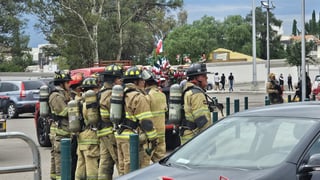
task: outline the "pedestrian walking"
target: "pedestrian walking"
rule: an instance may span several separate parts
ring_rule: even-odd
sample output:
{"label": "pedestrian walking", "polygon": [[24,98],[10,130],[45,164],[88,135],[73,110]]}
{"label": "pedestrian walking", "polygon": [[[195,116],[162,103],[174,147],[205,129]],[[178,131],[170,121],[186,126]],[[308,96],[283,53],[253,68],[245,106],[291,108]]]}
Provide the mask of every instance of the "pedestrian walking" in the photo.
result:
{"label": "pedestrian walking", "polygon": [[289,91],[293,91],[292,78],[291,74],[288,74],[287,80],[288,88]]}
{"label": "pedestrian walking", "polygon": [[234,79],[234,77],[232,73],[230,71],[229,77],[228,75],[229,87],[229,92],[233,91]]}

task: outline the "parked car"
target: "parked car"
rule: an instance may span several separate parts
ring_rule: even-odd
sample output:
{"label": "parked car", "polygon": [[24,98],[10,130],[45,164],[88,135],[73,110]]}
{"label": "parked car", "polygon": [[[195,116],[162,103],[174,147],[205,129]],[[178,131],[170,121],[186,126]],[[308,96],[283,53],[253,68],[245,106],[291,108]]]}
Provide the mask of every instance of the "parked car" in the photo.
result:
{"label": "parked car", "polygon": [[158,162],[142,169],[133,172],[118,178],[118,180],[131,179],[129,180],[152,179],[157,179],[192,180],[196,179],[207,180],[215,179],[226,180],[232,179],[243,180],[309,180],[316,180],[320,179],[320,119],[319,115],[320,107],[320,102],[309,101],[305,102],[288,103],[279,105],[272,105],[248,110],[233,114],[219,121]]}
{"label": "parked car", "polygon": [[22,80],[20,81],[0,81],[0,96],[8,96],[10,100],[5,110],[4,110],[6,114],[7,114],[9,118],[13,118],[18,117],[19,114],[26,113],[34,113],[35,111],[35,105],[39,98],[39,89],[43,84],[44,86],[44,82],[37,80]]}

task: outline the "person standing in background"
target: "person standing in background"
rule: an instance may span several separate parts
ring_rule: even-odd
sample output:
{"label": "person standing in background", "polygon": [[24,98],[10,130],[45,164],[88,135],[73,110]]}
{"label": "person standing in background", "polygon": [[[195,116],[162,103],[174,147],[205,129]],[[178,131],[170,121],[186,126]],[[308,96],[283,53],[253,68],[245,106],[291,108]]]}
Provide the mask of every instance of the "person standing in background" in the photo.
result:
{"label": "person standing in background", "polygon": [[221,86],[222,84],[221,90],[225,90],[225,86],[226,78],[223,72],[220,79]]}
{"label": "person standing in background", "polygon": [[234,77],[231,72],[229,76],[228,75],[229,85],[229,92],[233,91],[234,79]]}
{"label": "person standing in background", "polygon": [[220,78],[218,72],[216,72],[214,76],[214,85],[215,83],[214,90],[218,91],[216,90],[220,90]]}
{"label": "person standing in background", "polygon": [[282,72],[279,77],[279,84],[282,91],[284,91],[284,78]]}
{"label": "person standing in background", "polygon": [[293,91],[292,78],[291,74],[288,74],[287,81],[288,85],[288,89],[289,91]]}

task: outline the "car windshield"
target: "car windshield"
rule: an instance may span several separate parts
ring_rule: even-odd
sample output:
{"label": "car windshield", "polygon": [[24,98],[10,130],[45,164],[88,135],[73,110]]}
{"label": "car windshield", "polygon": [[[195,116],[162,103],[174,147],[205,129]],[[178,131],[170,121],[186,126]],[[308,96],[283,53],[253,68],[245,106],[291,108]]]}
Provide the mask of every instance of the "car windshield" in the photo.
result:
{"label": "car windshield", "polygon": [[221,121],[178,150],[177,152],[173,153],[166,162],[167,165],[195,168],[219,168],[260,169],[272,167],[284,161],[306,133],[316,122],[312,120],[302,120],[298,118],[276,117],[231,117]]}

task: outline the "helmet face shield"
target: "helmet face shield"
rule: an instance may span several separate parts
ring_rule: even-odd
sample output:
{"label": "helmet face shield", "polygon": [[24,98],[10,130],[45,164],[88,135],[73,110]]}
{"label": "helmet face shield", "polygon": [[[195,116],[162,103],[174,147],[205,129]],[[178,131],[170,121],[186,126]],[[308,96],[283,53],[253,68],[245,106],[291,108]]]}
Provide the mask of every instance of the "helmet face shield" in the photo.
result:
{"label": "helmet face shield", "polygon": [[147,70],[143,70],[142,73],[142,79],[147,80],[152,79],[150,78],[154,78],[152,76],[152,72],[151,72]]}
{"label": "helmet face shield", "polygon": [[148,70],[143,70],[142,73],[142,79],[146,81],[153,81],[157,83],[158,82],[155,76],[155,74]]}

